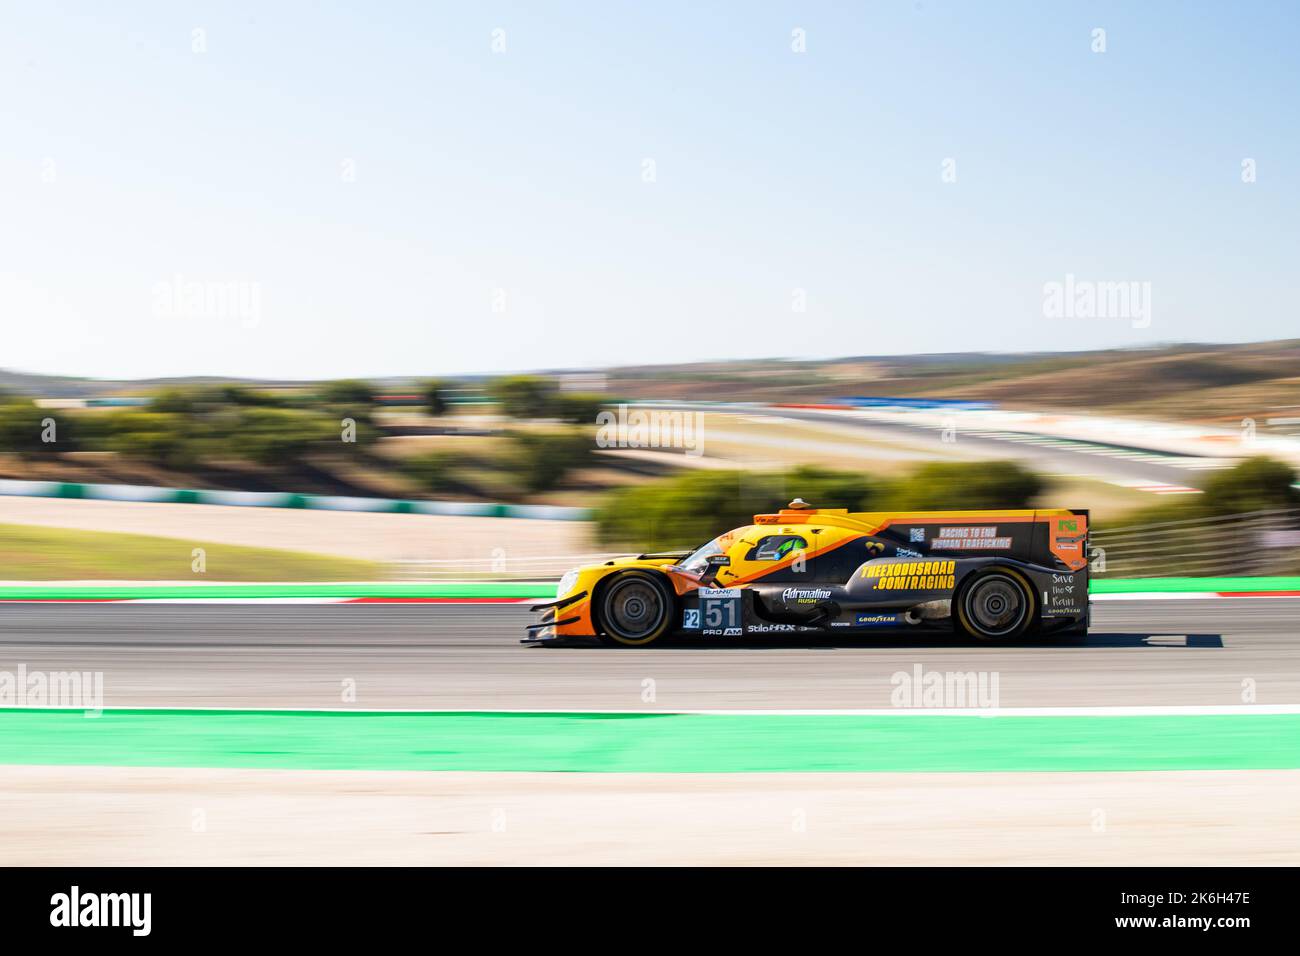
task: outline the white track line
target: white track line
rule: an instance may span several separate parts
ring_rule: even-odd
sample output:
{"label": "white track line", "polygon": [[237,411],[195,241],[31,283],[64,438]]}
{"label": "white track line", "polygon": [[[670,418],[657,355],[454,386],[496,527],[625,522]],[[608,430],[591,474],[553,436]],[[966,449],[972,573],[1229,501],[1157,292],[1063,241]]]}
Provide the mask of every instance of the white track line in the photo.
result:
{"label": "white track line", "polygon": [[[358,604],[419,607],[432,605],[453,606],[483,606],[488,605],[521,606],[552,601],[549,597],[527,598],[430,598],[280,597],[216,597],[212,598],[143,598],[113,599],[0,598],[0,604],[57,604],[220,605],[313,605]],[[1114,601],[1223,600],[1297,597],[1291,594],[1236,592],[1230,594],[1210,591],[1144,592],[1091,594],[1090,600],[1096,602]]]}

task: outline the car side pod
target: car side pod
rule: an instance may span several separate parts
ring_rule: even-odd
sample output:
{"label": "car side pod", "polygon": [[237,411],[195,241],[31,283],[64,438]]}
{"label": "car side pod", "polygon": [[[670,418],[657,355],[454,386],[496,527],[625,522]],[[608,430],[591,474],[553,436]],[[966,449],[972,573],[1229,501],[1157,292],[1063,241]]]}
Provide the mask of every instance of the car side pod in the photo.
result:
{"label": "car side pod", "polygon": [[555,629],[560,626],[573,623],[579,620],[578,616],[559,619],[559,612],[587,596],[586,590],[562,599],[535,604],[530,607],[530,612],[534,613],[541,612],[542,618],[539,622],[526,626],[527,636],[519,642],[525,645],[537,645],[552,642],[559,639]]}

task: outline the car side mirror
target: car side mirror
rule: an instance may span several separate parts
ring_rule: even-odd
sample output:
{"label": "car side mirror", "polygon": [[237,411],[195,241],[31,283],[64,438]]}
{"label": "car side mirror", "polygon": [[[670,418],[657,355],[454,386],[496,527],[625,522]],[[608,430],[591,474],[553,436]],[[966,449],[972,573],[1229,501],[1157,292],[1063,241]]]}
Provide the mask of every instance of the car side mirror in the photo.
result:
{"label": "car side mirror", "polygon": [[724,554],[714,554],[706,558],[706,568],[704,573],[701,577],[701,582],[705,584],[711,584],[716,578],[721,569],[729,566],[731,562],[729,556]]}

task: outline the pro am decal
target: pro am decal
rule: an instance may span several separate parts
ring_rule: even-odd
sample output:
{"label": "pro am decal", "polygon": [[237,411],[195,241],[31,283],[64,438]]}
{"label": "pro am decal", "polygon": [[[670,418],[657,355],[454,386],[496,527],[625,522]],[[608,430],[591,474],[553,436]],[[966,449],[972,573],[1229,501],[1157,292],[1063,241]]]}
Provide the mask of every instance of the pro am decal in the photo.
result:
{"label": "pro am decal", "polygon": [[997,525],[980,525],[978,526],[957,526],[940,528],[938,537],[931,540],[931,550],[1008,550],[1012,547],[1010,536],[999,536]]}

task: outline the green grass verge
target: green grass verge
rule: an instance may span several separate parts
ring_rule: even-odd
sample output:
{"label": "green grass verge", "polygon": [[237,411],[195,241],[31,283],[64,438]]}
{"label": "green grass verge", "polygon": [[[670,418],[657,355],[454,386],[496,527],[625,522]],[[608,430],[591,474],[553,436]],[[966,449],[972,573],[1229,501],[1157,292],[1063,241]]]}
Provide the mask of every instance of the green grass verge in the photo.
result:
{"label": "green grass verge", "polygon": [[597,772],[903,772],[1118,771],[1300,768],[1300,715],[1113,716],[1064,716],[1060,717],[545,714],[109,710],[94,718],[75,711],[0,709],[0,764],[312,769]]}
{"label": "green grass verge", "polygon": [[[193,578],[226,581],[342,581],[371,580],[382,576],[380,566],[372,562],[267,548],[257,548],[151,536],[6,524],[0,526],[0,580],[58,581],[107,579],[118,580],[172,580]],[[193,548],[204,548],[207,569],[201,576],[193,571]]]}

